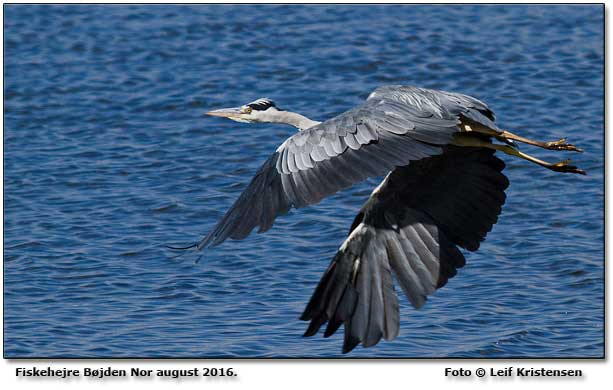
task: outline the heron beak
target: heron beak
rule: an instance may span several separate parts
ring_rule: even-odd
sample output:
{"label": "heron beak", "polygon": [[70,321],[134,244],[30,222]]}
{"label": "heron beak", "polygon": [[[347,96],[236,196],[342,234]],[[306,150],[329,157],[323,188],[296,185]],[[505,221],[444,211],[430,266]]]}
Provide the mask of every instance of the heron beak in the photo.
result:
{"label": "heron beak", "polygon": [[227,108],[210,111],[205,114],[207,115],[221,117],[227,118],[238,117],[242,114],[242,113],[239,107],[234,107],[236,108]]}

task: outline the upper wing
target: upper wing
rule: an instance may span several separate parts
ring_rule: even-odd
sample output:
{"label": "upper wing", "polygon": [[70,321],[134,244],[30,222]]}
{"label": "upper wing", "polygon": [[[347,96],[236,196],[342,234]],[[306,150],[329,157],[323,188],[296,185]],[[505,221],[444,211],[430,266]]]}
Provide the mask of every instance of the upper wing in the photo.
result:
{"label": "upper wing", "polygon": [[259,226],[258,232],[268,231],[277,216],[287,213],[292,206],[297,208],[316,203],[325,197],[370,177],[382,175],[399,166],[404,166],[412,161],[439,154],[457,132],[460,115],[480,115],[487,121],[486,106],[474,99],[444,92],[419,89],[410,86],[388,90],[382,88],[375,90],[363,104],[336,117],[293,135],[284,142],[259,170],[247,188],[210,233],[199,242],[198,249],[218,245],[229,237],[235,239],[245,238],[254,228]]}

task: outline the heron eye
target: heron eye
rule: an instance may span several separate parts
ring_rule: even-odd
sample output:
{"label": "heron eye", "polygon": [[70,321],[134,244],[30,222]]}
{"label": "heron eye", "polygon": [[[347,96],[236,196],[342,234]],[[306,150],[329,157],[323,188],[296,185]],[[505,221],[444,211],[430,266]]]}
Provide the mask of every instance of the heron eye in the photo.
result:
{"label": "heron eye", "polygon": [[252,108],[248,106],[246,107],[242,110],[244,112],[242,113],[249,114],[252,112]]}

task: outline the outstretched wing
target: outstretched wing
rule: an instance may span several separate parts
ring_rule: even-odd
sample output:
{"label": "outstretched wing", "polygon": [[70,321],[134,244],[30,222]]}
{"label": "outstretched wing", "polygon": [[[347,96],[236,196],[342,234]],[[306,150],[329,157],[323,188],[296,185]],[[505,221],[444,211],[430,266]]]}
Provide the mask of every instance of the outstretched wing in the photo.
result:
{"label": "outstretched wing", "polygon": [[406,165],[410,162],[442,153],[442,146],[447,145],[458,131],[460,116],[481,117],[483,122],[490,121],[491,113],[484,104],[475,99],[460,95],[411,87],[384,87],[374,91],[363,104],[334,118],[295,134],[286,140],[262,166],[246,189],[211,232],[199,242],[198,249],[218,245],[228,238],[239,239],[245,238],[255,228],[259,226],[258,232],[268,231],[277,216],[287,213],[292,206],[298,208],[319,202],[323,198],[372,176],[383,175],[397,167]]}
{"label": "outstretched wing", "polygon": [[504,191],[508,185],[508,179],[501,173],[505,164],[493,155],[494,151],[486,149],[460,148],[450,146],[444,154],[420,161],[397,169],[391,174],[375,196],[369,200],[357,221],[349,236],[336,255],[320,282],[301,318],[310,321],[306,336],[314,335],[323,324],[328,323],[324,337],[330,336],[344,323],[345,329],[344,353],[361,343],[366,347],[377,344],[382,337],[388,340],[395,338],[399,329],[399,316],[398,303],[392,279],[393,275],[410,302],[418,309],[426,302],[426,297],[445,284],[466,262],[458,246],[474,252],[496,222],[506,198]]}

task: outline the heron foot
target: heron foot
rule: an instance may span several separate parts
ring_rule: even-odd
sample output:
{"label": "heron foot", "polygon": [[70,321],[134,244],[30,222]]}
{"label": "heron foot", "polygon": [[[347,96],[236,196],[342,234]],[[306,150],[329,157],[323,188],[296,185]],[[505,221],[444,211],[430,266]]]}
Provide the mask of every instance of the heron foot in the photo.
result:
{"label": "heron foot", "polygon": [[549,142],[544,143],[544,147],[545,149],[554,150],[563,150],[568,151],[583,152],[583,150],[571,144],[567,143],[566,142],[567,138],[563,138],[557,141]]}
{"label": "heron foot", "polygon": [[582,152],[584,151],[572,144],[566,143],[567,139],[563,138],[557,141],[545,142],[537,141],[516,135],[505,130],[500,133],[494,136],[500,140],[510,140],[519,142],[535,146],[549,150],[569,151]]}
{"label": "heron foot", "polygon": [[[571,173],[586,175],[585,171],[580,169],[573,165],[570,165],[571,160],[567,159],[556,163],[550,163],[531,156],[509,145],[503,145],[491,143],[478,138],[460,134],[455,137],[452,142],[455,146],[474,147],[484,147],[500,151],[508,155],[520,158],[529,161],[538,165],[556,172]],[[558,146],[565,144],[565,138],[555,143]]]}
{"label": "heron foot", "polygon": [[569,173],[574,173],[579,174],[586,175],[585,171],[580,169],[573,165],[570,165],[571,160],[570,159],[566,159],[557,163],[551,164],[545,167],[551,170],[556,172]]}

